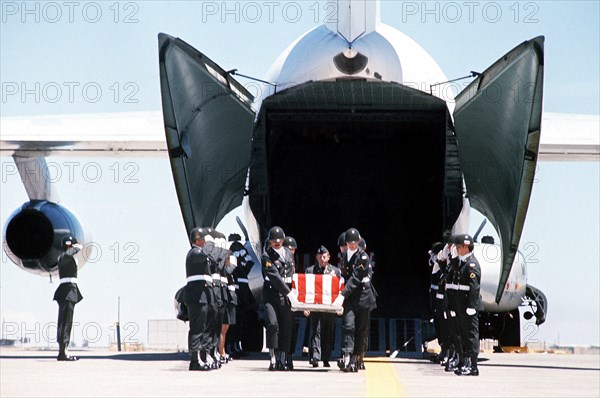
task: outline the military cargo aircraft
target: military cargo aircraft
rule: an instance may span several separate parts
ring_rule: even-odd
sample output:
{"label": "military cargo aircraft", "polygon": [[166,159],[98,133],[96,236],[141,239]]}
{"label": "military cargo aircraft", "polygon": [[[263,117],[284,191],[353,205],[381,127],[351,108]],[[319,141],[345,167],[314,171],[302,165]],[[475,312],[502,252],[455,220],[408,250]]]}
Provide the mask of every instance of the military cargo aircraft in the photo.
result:
{"label": "military cargo aircraft", "polygon": [[[482,240],[475,249],[483,270],[482,293],[486,313],[482,317],[482,335],[513,346],[519,338],[518,309],[524,302],[532,307],[538,325],[545,320],[547,304],[542,292],[528,284],[525,262],[518,249],[532,187],[535,167],[540,156],[557,157],[597,156],[597,146],[549,143],[540,147],[544,57],[544,37],[536,37],[517,46],[484,71],[470,73],[475,79],[454,98],[441,89],[449,80],[431,56],[409,37],[380,21],[379,1],[339,1],[336,21],[315,28],[298,38],[279,56],[263,81],[265,90],[258,101],[236,78],[237,70],[226,70],[182,40],[165,34],[159,34],[159,62],[165,138],[155,135],[159,114],[83,118],[79,116],[63,117],[66,125],[104,125],[104,136],[95,140],[81,139],[62,130],[56,135],[23,134],[19,120],[5,120],[4,125],[20,134],[2,134],[2,151],[12,152],[30,200],[14,212],[5,225],[3,248],[12,261],[26,270],[46,275],[55,273],[60,240],[66,232],[85,237],[79,241],[89,241],[89,234],[70,211],[58,204],[57,195],[48,179],[29,179],[27,169],[44,170],[45,155],[51,151],[168,151],[186,231],[196,226],[217,226],[227,214],[238,210],[247,233],[247,244],[257,259],[269,226],[280,225],[299,242],[300,272],[319,244],[335,247],[339,233],[352,226],[360,230],[376,263],[374,284],[379,294],[375,318],[426,318],[429,281],[426,254],[432,243],[458,233],[468,233],[470,207],[480,211],[493,225],[501,241]],[[263,283],[257,260],[249,281],[257,300]],[[142,133],[135,137],[111,134],[116,126]],[[261,330],[251,345],[260,347]],[[149,134],[148,119],[154,126]]]}

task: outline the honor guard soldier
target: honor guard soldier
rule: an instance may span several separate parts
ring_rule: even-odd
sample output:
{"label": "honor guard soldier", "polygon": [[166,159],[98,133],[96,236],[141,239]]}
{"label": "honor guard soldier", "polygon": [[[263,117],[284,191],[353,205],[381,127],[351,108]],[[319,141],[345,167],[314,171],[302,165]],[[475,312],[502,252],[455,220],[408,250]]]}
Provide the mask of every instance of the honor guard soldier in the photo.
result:
{"label": "honor guard soldier", "polygon": [[230,329],[228,342],[230,353],[239,355],[244,351],[241,343],[242,332],[247,322],[246,319],[249,315],[250,308],[254,305],[255,301],[249,286],[248,276],[251,269],[254,264],[251,257],[247,252],[243,244],[240,242],[241,238],[238,234],[231,234],[228,239],[231,243],[229,248],[233,255],[237,260],[237,266],[234,271],[233,275],[235,282],[235,290],[237,299],[236,316],[236,321],[235,325],[230,325]]}
{"label": "honor guard soldier", "polygon": [[[330,367],[329,363],[333,346],[334,332],[335,314],[322,312],[313,312],[305,311],[305,315],[309,315],[310,319],[312,338],[310,344],[311,355],[310,363],[313,367],[317,367],[321,359],[324,367]],[[339,268],[329,263],[330,253],[326,247],[320,246],[316,253],[317,264],[307,268],[305,274],[321,274],[342,277]]]}
{"label": "honor guard soldier", "polygon": [[447,372],[454,371],[457,369],[459,362],[459,354],[462,350],[462,346],[460,334],[460,328],[457,315],[460,310],[458,302],[458,292],[454,287],[454,279],[458,270],[458,266],[459,262],[455,244],[455,236],[451,236],[445,247],[438,254],[438,259],[441,263],[446,261],[446,275],[445,294],[446,306],[445,318],[447,330],[449,353],[444,365]]}
{"label": "honor guard soldier", "polygon": [[343,255],[343,254],[346,249],[345,232],[343,232],[339,235],[338,239],[337,244],[339,248],[339,252],[337,256],[338,258],[337,266],[342,274],[342,278],[346,278],[347,274],[348,274],[344,268]]}
{"label": "honor guard soldier", "polygon": [[215,240],[218,246],[224,250],[226,256],[224,264],[221,270],[221,277],[222,293],[224,297],[224,312],[220,327],[220,335],[218,349],[219,360],[222,365],[228,363],[231,358],[225,351],[226,338],[228,330],[231,325],[235,325],[236,321],[236,309],[238,302],[235,285],[235,278],[233,274],[237,264],[237,259],[227,247],[227,242],[224,234],[219,233],[218,238]]}
{"label": "honor guard soldier", "polygon": [[211,275],[211,261],[209,257],[203,250],[208,235],[207,231],[201,228],[194,228],[190,233],[190,240],[192,247],[189,251],[186,258],[186,275],[187,283],[183,292],[183,299],[188,312],[189,322],[188,346],[191,357],[189,371],[205,371],[211,369],[209,361],[210,357],[208,354],[212,346],[212,321],[214,317],[214,304],[213,279]]}
{"label": "honor guard soldier", "polygon": [[73,321],[74,306],[83,299],[81,294],[77,285],[77,274],[78,268],[75,256],[82,248],[77,239],[71,236],[66,236],[62,238],[61,245],[63,252],[58,256],[59,285],[54,295],[54,299],[59,305],[57,328],[57,340],[59,347],[58,361],[75,361],[79,358],[67,355],[67,349],[69,344]]}
{"label": "honor guard soldier", "polygon": [[221,331],[228,295],[227,280],[223,274],[225,266],[229,266],[229,250],[224,247],[225,239],[224,235],[210,227],[206,227],[207,235],[205,244],[203,250],[210,258],[211,267],[212,285],[214,297],[214,310],[211,324],[212,330],[211,348],[209,352],[209,361],[212,369],[217,369],[223,366],[218,353],[221,335]]}
{"label": "honor guard soldier", "polygon": [[261,259],[264,280],[263,289],[263,300],[265,309],[266,333],[266,344],[270,354],[270,371],[279,370],[293,370],[293,364],[291,360],[291,352],[292,317],[291,304],[298,304],[296,293],[291,290],[292,277],[295,267],[292,253],[283,246],[286,233],[279,227],[275,226],[269,230],[267,238],[269,244]]}
{"label": "honor guard soldier", "polygon": [[342,353],[343,357],[337,364],[343,372],[358,372],[357,363],[361,362],[364,355],[370,326],[370,312],[376,308],[376,292],[371,282],[373,272],[371,262],[368,255],[358,247],[360,236],[359,232],[354,228],[350,228],[345,233],[346,249],[343,255],[344,268],[349,272],[349,276],[346,280],[345,288],[332,304],[337,305],[343,305]]}
{"label": "honor guard soldier", "polygon": [[428,253],[430,256],[429,260],[430,276],[430,307],[437,338],[441,350],[439,355],[432,359],[433,362],[439,363],[445,355],[447,349],[446,338],[446,332],[444,328],[444,314],[445,308],[444,301],[445,279],[444,281],[445,263],[441,267],[438,263],[438,253],[443,249],[444,245],[442,242],[435,242],[432,246]]}
{"label": "honor guard soldier", "polygon": [[479,311],[482,307],[482,302],[480,294],[481,269],[477,260],[473,254],[474,244],[472,237],[466,234],[455,236],[456,251],[458,259],[458,269],[454,276],[452,285],[447,285],[448,289],[453,289],[456,293],[458,325],[460,329],[461,345],[462,351],[459,351],[460,365],[454,372],[458,375],[466,375],[479,376],[477,361],[480,347],[479,334]]}
{"label": "honor guard soldier", "polygon": [[286,236],[284,242],[284,247],[286,247],[294,256],[297,249],[297,243],[295,239],[291,236]]}
{"label": "honor guard soldier", "polygon": [[[296,327],[296,323],[295,319],[296,315],[292,312],[292,336],[290,339],[290,355],[288,355],[286,359],[287,361],[286,366],[290,370],[294,369],[293,355],[294,349],[296,346],[296,340],[298,337],[298,330]],[[294,261],[294,269],[290,272],[292,277],[296,271],[295,265],[297,264],[296,257],[296,251],[298,248],[298,244],[292,236],[287,235],[283,241],[283,247],[289,250],[292,254],[292,258]],[[292,278],[287,279],[286,285],[291,289],[292,287]]]}

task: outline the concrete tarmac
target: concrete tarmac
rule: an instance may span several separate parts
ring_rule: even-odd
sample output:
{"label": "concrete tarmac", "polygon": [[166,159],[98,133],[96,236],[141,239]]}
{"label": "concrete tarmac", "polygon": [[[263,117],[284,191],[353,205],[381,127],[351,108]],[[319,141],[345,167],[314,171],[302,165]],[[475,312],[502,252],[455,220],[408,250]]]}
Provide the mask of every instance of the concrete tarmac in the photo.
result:
{"label": "concrete tarmac", "polygon": [[600,355],[520,354],[481,354],[479,363],[480,377],[457,376],[426,360],[378,358],[366,358],[366,370],[355,373],[341,373],[332,360],[332,368],[311,368],[305,358],[295,360],[295,372],[267,372],[268,360],[266,354],[255,354],[231,362],[219,370],[204,372],[188,372],[188,357],[187,353],[153,352],[120,353],[94,350],[70,352],[82,358],[76,362],[57,362],[55,351],[33,351],[2,347],[0,351],[0,397],[271,397],[520,397],[600,397]]}

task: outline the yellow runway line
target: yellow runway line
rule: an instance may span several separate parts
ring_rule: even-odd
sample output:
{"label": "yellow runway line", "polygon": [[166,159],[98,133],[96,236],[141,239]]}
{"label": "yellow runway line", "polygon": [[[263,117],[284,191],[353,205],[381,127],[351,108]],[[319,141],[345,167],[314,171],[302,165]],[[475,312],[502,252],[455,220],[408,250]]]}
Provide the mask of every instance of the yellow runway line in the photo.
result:
{"label": "yellow runway line", "polygon": [[406,394],[402,386],[392,363],[382,359],[372,359],[365,361],[366,381],[366,397],[406,397]]}

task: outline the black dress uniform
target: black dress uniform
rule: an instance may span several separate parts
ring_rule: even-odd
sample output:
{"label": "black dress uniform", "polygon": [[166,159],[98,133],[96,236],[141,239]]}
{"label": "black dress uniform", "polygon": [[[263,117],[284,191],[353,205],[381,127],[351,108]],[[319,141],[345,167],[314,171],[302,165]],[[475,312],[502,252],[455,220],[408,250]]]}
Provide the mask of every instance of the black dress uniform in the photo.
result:
{"label": "black dress uniform", "polygon": [[[310,318],[312,338],[310,343],[310,347],[312,354],[311,362],[315,367],[318,366],[318,361],[322,360],[327,367],[330,360],[333,347],[335,318],[335,314],[331,313],[317,312],[311,312]],[[308,267],[305,272],[307,274],[323,274],[341,277],[341,273],[339,268],[328,263],[323,268],[318,264]]]}
{"label": "black dress uniform", "polygon": [[286,296],[291,292],[291,282],[295,267],[292,253],[287,248],[283,247],[278,252],[270,246],[261,257],[262,273],[264,278],[263,291],[263,300],[265,309],[266,329],[266,342],[267,348],[276,350],[276,364],[271,363],[269,370],[290,370],[291,356],[292,314],[290,302]]}
{"label": "black dress uniform", "polygon": [[53,300],[57,301],[59,307],[57,327],[57,342],[59,345],[59,354],[57,359],[61,361],[71,361],[79,359],[67,355],[66,351],[70,342],[70,336],[72,328],[74,308],[83,298],[77,285],[77,273],[78,269],[76,261],[74,257],[79,250],[78,248],[71,246],[77,243],[76,238],[68,237],[63,240],[63,249],[67,249],[58,257],[58,268],[60,280],[58,288],[55,292]]}
{"label": "black dress uniform", "polygon": [[348,259],[346,252],[343,257],[344,267],[349,273],[345,287],[341,294],[344,298],[342,349],[343,361],[338,364],[343,371],[356,372],[358,369],[356,363],[360,361],[366,350],[367,341],[370,324],[370,312],[376,308],[376,292],[371,282],[373,271],[369,256],[360,248]]}
{"label": "black dress uniform", "polygon": [[445,318],[449,340],[447,341],[450,353],[445,364],[445,371],[455,371],[459,363],[459,355],[462,350],[462,344],[458,314],[461,310],[458,295],[458,290],[454,288],[456,275],[458,271],[459,262],[458,258],[449,257],[447,261],[446,273],[445,296],[447,305],[445,314]]}
{"label": "black dress uniform", "polygon": [[429,264],[431,268],[430,277],[430,306],[435,329],[438,342],[441,348],[440,355],[435,359],[438,360],[444,357],[447,349],[445,325],[444,321],[445,301],[445,262],[442,262],[437,259],[438,252],[445,246],[440,241],[434,244],[429,252],[430,256]]}
{"label": "black dress uniform", "polygon": [[478,313],[482,305],[480,293],[481,267],[472,252],[464,257],[459,257],[459,264],[458,269],[454,276],[454,283],[453,288],[457,293],[456,298],[458,311],[457,312],[458,324],[460,329],[461,345],[461,350],[459,353],[460,361],[463,366],[459,369],[456,369],[455,373],[466,375],[478,375],[477,360],[480,348],[479,333],[479,320]]}
{"label": "black dress uniform", "polygon": [[237,260],[237,266],[233,273],[235,284],[237,302],[236,313],[236,323],[229,333],[231,337],[230,351],[238,353],[242,352],[243,347],[241,346],[242,332],[248,321],[247,320],[250,315],[250,311],[255,302],[254,298],[250,289],[248,276],[251,269],[254,264],[251,257],[247,252],[245,247],[238,241],[234,241],[230,247],[230,249]]}
{"label": "black dress uniform", "polygon": [[[214,294],[212,285],[213,281],[211,274],[211,260],[207,254],[203,252],[202,248],[194,245],[187,254],[186,263],[186,271],[187,283],[184,289],[183,299],[188,311],[189,321],[188,345],[191,355],[190,370],[207,370],[211,367],[208,363],[208,352],[212,349],[213,338],[212,321],[214,317]],[[200,355],[201,364],[198,360],[198,352]]]}
{"label": "black dress uniform", "polygon": [[211,325],[211,341],[209,353],[211,357],[210,361],[213,369],[220,367],[221,363],[218,359],[217,353],[220,339],[221,329],[225,312],[226,302],[228,294],[227,280],[223,275],[226,259],[229,255],[229,250],[220,247],[213,241],[207,241],[203,249],[210,259],[213,295],[214,297]]}

